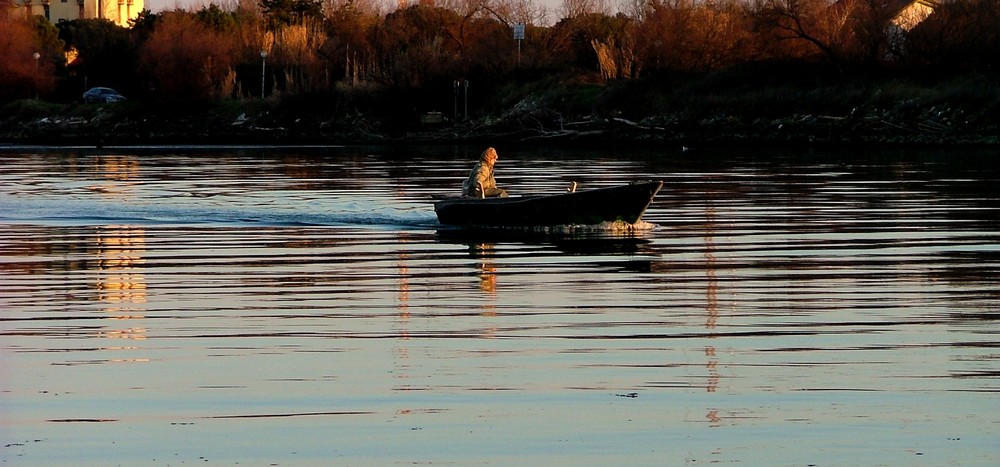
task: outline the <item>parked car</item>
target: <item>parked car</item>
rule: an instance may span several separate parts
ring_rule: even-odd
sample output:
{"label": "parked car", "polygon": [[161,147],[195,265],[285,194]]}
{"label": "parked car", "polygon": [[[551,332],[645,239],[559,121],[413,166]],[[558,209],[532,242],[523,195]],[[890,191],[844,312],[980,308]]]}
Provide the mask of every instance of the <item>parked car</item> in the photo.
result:
{"label": "parked car", "polygon": [[111,88],[103,87],[95,87],[86,91],[83,95],[83,101],[86,103],[112,103],[124,101],[127,99],[115,90]]}

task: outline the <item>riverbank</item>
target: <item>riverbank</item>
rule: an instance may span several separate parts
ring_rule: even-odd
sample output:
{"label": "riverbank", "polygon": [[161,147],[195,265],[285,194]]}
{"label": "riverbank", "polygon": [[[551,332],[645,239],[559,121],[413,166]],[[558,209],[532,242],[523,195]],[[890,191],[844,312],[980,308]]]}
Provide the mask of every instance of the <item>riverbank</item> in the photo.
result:
{"label": "riverbank", "polygon": [[315,144],[512,143],[698,145],[843,145],[1000,146],[1000,85],[984,77],[965,78],[944,83],[922,84],[899,81],[875,83],[801,86],[792,84],[765,86],[758,82],[735,85],[725,79],[679,83],[675,82],[582,83],[543,90],[528,84],[478,106],[467,120],[429,109],[407,109],[404,113],[388,105],[385,99],[370,99],[366,106],[355,105],[348,96],[231,101],[207,104],[171,104],[134,101],[116,104],[55,104],[29,100],[9,103],[0,108],[0,144],[93,145],[190,144]]}

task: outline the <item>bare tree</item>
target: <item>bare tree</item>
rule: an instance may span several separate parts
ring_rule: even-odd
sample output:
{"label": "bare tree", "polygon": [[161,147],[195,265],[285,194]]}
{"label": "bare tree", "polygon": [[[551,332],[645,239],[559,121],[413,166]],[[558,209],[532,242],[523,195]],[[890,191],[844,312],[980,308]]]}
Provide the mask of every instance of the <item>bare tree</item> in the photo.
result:
{"label": "bare tree", "polygon": [[541,25],[547,21],[548,9],[543,5],[533,0],[479,0],[482,10],[495,19],[510,26],[517,23],[524,24]]}
{"label": "bare tree", "polygon": [[699,2],[695,0],[653,0],[648,2],[642,13],[644,20],[639,24],[636,41],[643,65],[649,69],[669,69],[689,71],[703,71],[723,68],[745,59],[751,54],[752,43],[751,28],[742,3],[738,0],[719,0],[712,2]]}
{"label": "bare tree", "polygon": [[535,25],[543,25],[548,23],[549,15],[549,11],[547,7],[541,3],[533,0],[499,0],[508,3],[508,9],[510,12],[510,19],[515,23]]}
{"label": "bare tree", "polygon": [[493,18],[509,26],[516,23],[539,25],[545,22],[548,14],[547,8],[534,0],[437,0],[436,6],[454,11],[460,15],[472,18]]}
{"label": "bare tree", "polygon": [[563,0],[557,9],[557,13],[562,19],[570,18],[593,13],[602,13],[608,15],[612,14],[612,8],[609,0]]}
{"label": "bare tree", "polygon": [[620,11],[637,22],[641,22],[645,20],[647,11],[651,7],[650,5],[653,0],[620,0],[618,7]]}
{"label": "bare tree", "polygon": [[842,43],[845,38],[845,33],[854,3],[849,1],[839,2],[831,7],[826,0],[754,0],[751,6],[751,14],[755,21],[759,32],[770,34],[780,42],[801,43],[808,44],[838,66],[842,60]]}
{"label": "bare tree", "polygon": [[845,40],[845,47],[864,61],[869,62],[875,62],[889,54],[890,42],[890,31],[891,21],[898,11],[898,2],[890,0],[855,0],[851,3],[854,5],[853,11],[847,12],[851,19],[843,18],[844,21],[849,21],[854,25],[849,38]]}
{"label": "bare tree", "polygon": [[387,2],[376,0],[322,0],[322,4],[324,15],[328,16],[334,12],[349,9],[359,14],[369,16],[380,16],[386,13],[387,9]]}

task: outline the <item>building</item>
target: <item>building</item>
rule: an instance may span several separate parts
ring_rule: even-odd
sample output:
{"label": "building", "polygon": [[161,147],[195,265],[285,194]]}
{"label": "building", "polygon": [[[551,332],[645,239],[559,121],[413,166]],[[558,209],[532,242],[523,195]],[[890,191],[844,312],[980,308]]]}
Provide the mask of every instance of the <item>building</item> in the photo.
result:
{"label": "building", "polygon": [[53,23],[82,19],[104,18],[122,27],[129,27],[129,20],[135,19],[144,8],[144,0],[14,0],[15,9],[22,9],[25,16],[39,15],[43,16]]}
{"label": "building", "polygon": [[903,31],[909,31],[922,22],[933,13],[938,4],[937,0],[907,0],[901,5],[894,16],[890,21],[893,26]]}
{"label": "building", "polygon": [[937,0],[899,0],[896,6],[896,10],[895,14],[891,19],[887,28],[887,33],[890,47],[896,54],[906,50],[906,34],[929,17],[934,11],[938,4]]}
{"label": "building", "polygon": [[870,21],[879,21],[879,26],[886,36],[889,49],[884,57],[891,60],[906,48],[907,34],[934,13],[941,0],[885,0],[874,2],[867,0],[837,0],[831,7],[831,12],[839,17],[863,22],[870,25]]}

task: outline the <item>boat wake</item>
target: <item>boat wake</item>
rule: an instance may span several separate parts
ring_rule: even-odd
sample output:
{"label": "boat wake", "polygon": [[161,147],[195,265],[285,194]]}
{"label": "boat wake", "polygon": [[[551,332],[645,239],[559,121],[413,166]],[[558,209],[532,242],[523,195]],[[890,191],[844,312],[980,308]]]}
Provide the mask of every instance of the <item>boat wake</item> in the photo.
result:
{"label": "boat wake", "polygon": [[[395,206],[376,202],[343,202],[320,205],[314,204],[277,206],[272,204],[248,205],[161,203],[119,203],[111,201],[51,199],[16,199],[0,197],[0,222],[49,225],[193,225],[252,226],[361,226],[407,228],[449,228],[440,224],[430,206],[418,205]],[[630,236],[654,230],[657,225],[640,220],[633,224],[621,221],[587,225],[569,225],[522,227],[503,227],[498,230],[535,234],[574,235]]]}
{"label": "boat wake", "polygon": [[232,227],[248,226],[356,226],[430,228],[437,226],[437,221],[432,211],[428,209],[365,205],[356,203],[350,205],[342,204],[325,209],[315,206],[293,208],[289,206],[221,206],[99,203],[61,200],[21,200],[16,203],[0,199],[0,222],[52,225],[219,225]]}

